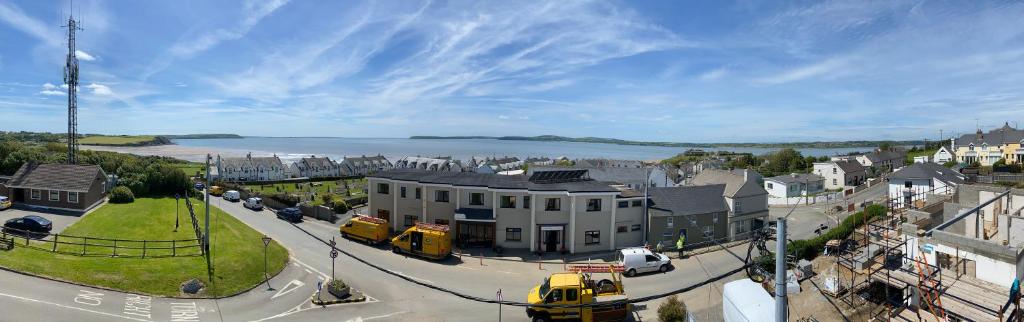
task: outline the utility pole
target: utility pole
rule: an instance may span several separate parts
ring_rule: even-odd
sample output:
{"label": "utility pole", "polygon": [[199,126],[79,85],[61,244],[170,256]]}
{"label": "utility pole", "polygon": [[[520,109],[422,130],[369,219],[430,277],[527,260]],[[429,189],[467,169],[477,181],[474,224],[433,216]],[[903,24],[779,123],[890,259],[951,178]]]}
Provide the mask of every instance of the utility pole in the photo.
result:
{"label": "utility pole", "polygon": [[66,25],[61,27],[67,27],[67,37],[68,53],[66,57],[66,64],[64,68],[64,81],[67,86],[68,100],[67,104],[68,112],[67,155],[67,164],[77,164],[77,152],[79,147],[77,135],[77,91],[79,83],[79,62],[76,56],[76,39],[75,35],[77,30],[83,30],[79,25],[78,21],[74,20],[73,14],[70,14]]}
{"label": "utility pole", "polygon": [[209,241],[210,243],[210,185],[212,182],[210,179],[210,167],[211,155],[207,153],[206,160],[206,173],[207,183],[205,187],[205,194],[204,198],[205,204],[205,232],[203,236],[203,245],[207,259],[208,269],[212,269]]}
{"label": "utility pole", "polygon": [[649,244],[648,227],[649,223],[648,196],[648,189],[649,183],[650,171],[649,167],[645,166],[645,174],[643,192],[644,196],[643,201],[643,211],[642,224],[643,230],[642,232],[644,244]]}
{"label": "utility pole", "polygon": [[776,322],[788,322],[786,279],[786,224],[786,218],[777,218],[776,257],[775,280],[775,298],[776,296],[775,310]]}

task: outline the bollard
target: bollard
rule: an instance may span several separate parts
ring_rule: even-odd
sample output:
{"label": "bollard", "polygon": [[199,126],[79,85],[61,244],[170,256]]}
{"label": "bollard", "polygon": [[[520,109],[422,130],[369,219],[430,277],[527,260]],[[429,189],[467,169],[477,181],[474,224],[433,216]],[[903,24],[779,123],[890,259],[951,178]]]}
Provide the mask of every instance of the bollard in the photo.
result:
{"label": "bollard", "polygon": [[482,252],[479,256],[480,266],[481,266],[485,265],[483,263],[483,255]]}
{"label": "bollard", "polygon": [[539,270],[543,270],[542,265],[542,258],[539,254],[538,257],[538,268]]}
{"label": "bollard", "polygon": [[563,257],[563,271],[567,271],[567,261],[565,257]]}

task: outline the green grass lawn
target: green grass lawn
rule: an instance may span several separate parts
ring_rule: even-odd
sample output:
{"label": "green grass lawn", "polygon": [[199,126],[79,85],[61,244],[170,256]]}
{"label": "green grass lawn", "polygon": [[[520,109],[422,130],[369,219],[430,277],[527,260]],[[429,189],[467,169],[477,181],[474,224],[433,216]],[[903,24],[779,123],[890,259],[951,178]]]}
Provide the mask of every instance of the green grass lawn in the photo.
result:
{"label": "green grass lawn", "polygon": [[186,175],[190,177],[195,176],[198,171],[202,177],[206,175],[205,164],[201,163],[191,162],[187,162],[189,163],[173,164],[173,166],[182,170]]}
{"label": "green grass lawn", "polygon": [[[215,270],[212,285],[208,276],[205,258],[201,256],[146,258],[109,257],[112,248],[92,245],[86,249],[87,254],[101,255],[87,257],[58,254],[19,246],[10,251],[0,251],[0,266],[12,269],[74,282],[139,293],[166,296],[178,296],[180,283],[196,277],[207,285],[205,296],[226,296],[245,290],[262,282],[264,278],[262,234],[256,231],[217,208],[211,208],[211,253]],[[64,230],[61,234],[119,239],[184,240],[196,238],[183,199],[180,208],[181,219],[178,231],[174,233],[175,213],[175,198],[138,198],[134,203],[105,205]],[[270,274],[275,274],[286,265],[288,254],[282,246],[273,241],[268,252]],[[58,250],[80,252],[82,246],[58,245]],[[143,250],[118,250],[119,255],[139,256]],[[169,255],[170,250],[147,250],[147,256]],[[197,215],[203,211],[202,203],[195,202]],[[53,244],[46,241],[32,242],[41,247]],[[196,255],[198,249],[177,251]],[[126,244],[139,248],[138,243],[119,242],[119,246]],[[113,242],[99,242],[90,240],[89,243],[109,245]],[[71,242],[79,242],[69,237]]]}
{"label": "green grass lawn", "polygon": [[154,136],[141,135],[139,136],[131,136],[125,135],[123,136],[89,136],[79,139],[79,143],[85,145],[125,145],[136,144],[155,140]]}
{"label": "green grass lawn", "polygon": [[[257,184],[247,186],[251,191],[263,193],[265,195],[272,195],[281,192],[291,193],[300,192],[316,192],[318,195],[331,192],[340,195],[344,194],[338,190],[343,190],[344,187],[339,188],[338,181],[321,181],[319,182],[295,183],[285,183],[261,185]],[[366,184],[366,179],[348,179],[349,185],[349,191],[353,197],[363,195],[363,188]]]}

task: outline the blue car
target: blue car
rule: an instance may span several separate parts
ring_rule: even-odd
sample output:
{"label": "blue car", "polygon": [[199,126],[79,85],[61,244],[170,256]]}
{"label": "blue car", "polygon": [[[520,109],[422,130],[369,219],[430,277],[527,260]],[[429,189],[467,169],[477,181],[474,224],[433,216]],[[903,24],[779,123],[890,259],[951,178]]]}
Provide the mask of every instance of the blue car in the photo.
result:
{"label": "blue car", "polygon": [[198,182],[194,184],[194,188],[197,190],[202,190],[206,187],[205,186],[202,182]]}
{"label": "blue car", "polygon": [[280,210],[276,212],[277,218],[287,220],[291,222],[301,222],[303,217],[302,213],[300,209],[296,207],[292,207],[286,208]]}

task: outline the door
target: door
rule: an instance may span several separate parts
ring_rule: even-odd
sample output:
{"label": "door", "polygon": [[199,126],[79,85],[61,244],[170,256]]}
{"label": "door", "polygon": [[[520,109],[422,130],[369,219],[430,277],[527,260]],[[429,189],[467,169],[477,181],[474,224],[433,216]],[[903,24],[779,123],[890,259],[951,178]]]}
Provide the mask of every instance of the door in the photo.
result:
{"label": "door", "polygon": [[556,252],[559,240],[558,231],[545,231],[545,252]]}
{"label": "door", "polygon": [[660,260],[657,256],[651,255],[645,255],[644,272],[648,272],[657,271],[660,267]]}
{"label": "door", "polygon": [[415,232],[411,232],[411,240],[410,247],[412,251],[417,252],[422,252],[423,244],[422,246],[423,240],[423,233],[421,232],[413,231]]}

